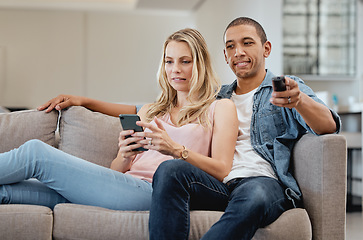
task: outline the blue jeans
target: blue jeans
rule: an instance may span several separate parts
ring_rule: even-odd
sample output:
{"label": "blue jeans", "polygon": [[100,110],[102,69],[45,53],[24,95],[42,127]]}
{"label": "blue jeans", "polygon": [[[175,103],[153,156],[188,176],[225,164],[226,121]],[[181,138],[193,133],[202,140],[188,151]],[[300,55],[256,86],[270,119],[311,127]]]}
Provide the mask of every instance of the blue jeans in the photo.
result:
{"label": "blue jeans", "polygon": [[149,210],[151,202],[152,188],[151,183],[141,180],[130,175],[124,174],[89,162],[70,155],[52,147],[38,140],[31,140],[18,148],[5,153],[0,153],[0,204],[33,204],[46,206],[53,208],[56,204],[68,202],[79,204],[97,206],[117,210]]}
{"label": "blue jeans", "polygon": [[198,168],[182,160],[170,160],[162,163],[154,175],[152,201],[150,212],[149,227],[151,240],[182,239],[188,239],[190,223],[189,214],[189,210],[217,210],[224,211],[224,213],[218,222],[217,221],[201,239],[227,239],[231,240],[236,239],[251,239],[254,235],[258,228],[263,227],[273,222],[286,210],[292,208],[292,202],[287,199],[284,193],[284,189],[278,181],[272,178],[266,177],[254,177],[232,180],[230,184],[224,184]]}

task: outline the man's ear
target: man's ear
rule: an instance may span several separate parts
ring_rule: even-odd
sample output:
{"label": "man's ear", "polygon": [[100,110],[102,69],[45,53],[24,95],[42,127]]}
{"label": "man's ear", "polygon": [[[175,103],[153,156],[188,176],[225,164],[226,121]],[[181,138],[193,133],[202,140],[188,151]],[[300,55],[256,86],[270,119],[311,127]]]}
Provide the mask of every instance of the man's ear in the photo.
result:
{"label": "man's ear", "polygon": [[224,48],[223,51],[226,63],[229,64],[228,59],[226,54],[226,50]]}
{"label": "man's ear", "polygon": [[264,44],[264,52],[263,56],[266,58],[269,57],[270,53],[271,53],[272,45],[270,41],[266,41]]}

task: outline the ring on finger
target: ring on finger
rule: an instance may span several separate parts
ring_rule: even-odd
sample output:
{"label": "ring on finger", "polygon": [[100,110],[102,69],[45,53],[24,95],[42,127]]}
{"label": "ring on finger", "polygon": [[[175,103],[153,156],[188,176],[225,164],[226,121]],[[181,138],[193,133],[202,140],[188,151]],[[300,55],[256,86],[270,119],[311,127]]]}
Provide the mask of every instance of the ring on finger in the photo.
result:
{"label": "ring on finger", "polygon": [[152,145],[152,139],[149,140],[149,145]]}
{"label": "ring on finger", "polygon": [[291,104],[291,97],[288,97],[288,104]]}

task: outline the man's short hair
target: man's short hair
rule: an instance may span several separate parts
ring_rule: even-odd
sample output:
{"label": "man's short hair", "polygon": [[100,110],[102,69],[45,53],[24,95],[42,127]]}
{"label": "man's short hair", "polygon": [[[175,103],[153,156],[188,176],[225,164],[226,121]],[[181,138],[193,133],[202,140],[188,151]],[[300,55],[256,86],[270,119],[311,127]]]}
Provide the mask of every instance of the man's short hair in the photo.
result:
{"label": "man's short hair", "polygon": [[227,30],[231,27],[241,25],[250,25],[254,27],[255,27],[256,31],[260,38],[263,45],[267,41],[267,37],[265,32],[263,28],[258,22],[253,19],[246,17],[239,17],[230,22],[230,23],[226,28],[224,33],[224,37],[225,35]]}

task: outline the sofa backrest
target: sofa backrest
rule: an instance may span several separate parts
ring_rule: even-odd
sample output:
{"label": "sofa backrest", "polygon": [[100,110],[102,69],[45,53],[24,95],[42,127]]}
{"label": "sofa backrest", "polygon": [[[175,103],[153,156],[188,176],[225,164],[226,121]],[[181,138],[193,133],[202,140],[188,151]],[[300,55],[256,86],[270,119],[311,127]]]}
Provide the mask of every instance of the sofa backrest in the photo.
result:
{"label": "sofa backrest", "polygon": [[70,154],[81,158],[105,167],[110,167],[112,160],[116,157],[118,150],[118,139],[121,129],[121,125],[118,118],[109,116],[98,112],[93,112],[83,107],[71,107],[62,111],[59,126],[59,133],[60,137],[59,144],[59,149]]}
{"label": "sofa backrest", "polygon": [[58,116],[59,115],[58,111],[53,111],[49,113],[42,112],[35,110],[26,110],[22,111],[7,113],[0,113],[0,153],[5,152],[18,147],[27,141],[33,139],[38,139],[54,147],[56,143],[55,136],[55,132],[57,128]]}

